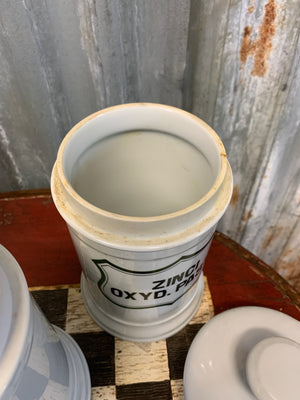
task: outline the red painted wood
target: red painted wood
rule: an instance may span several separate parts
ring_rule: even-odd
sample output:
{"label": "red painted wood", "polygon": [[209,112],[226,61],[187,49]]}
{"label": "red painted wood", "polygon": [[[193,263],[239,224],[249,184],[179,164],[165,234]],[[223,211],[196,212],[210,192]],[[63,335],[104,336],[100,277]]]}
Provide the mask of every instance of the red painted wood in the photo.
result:
{"label": "red painted wood", "polygon": [[[49,191],[20,193],[0,197],[0,243],[6,247],[15,257],[23,270],[29,286],[41,286],[79,283],[81,268],[65,223],[55,208]],[[230,239],[216,232],[216,234],[206,261],[204,272],[207,277],[216,313],[238,306],[251,305],[264,306],[280,310],[300,320],[300,298],[298,293],[272,269]]]}
{"label": "red painted wood", "polygon": [[300,309],[299,311],[300,298],[299,293],[294,289],[270,267],[265,264],[253,255],[243,248],[224,236],[217,233],[216,234],[206,261],[204,272],[207,277],[215,309],[215,314],[234,307],[250,305],[269,307],[287,313],[300,321]]}
{"label": "red painted wood", "polygon": [[19,198],[0,199],[0,243],[10,251],[16,259],[23,270],[29,286],[53,285],[78,283],[80,278],[80,272],[81,268],[76,254],[66,225],[56,209],[50,195],[44,195]]}

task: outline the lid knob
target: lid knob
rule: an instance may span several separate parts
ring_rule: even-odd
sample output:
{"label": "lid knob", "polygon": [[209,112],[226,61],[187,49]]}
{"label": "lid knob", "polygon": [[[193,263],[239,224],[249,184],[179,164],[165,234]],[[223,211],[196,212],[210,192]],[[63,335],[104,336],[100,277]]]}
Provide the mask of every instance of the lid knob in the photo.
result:
{"label": "lid knob", "polygon": [[252,391],[259,400],[300,400],[300,344],[292,340],[281,337],[271,337],[261,341],[253,347],[247,359],[246,368],[247,380]]}

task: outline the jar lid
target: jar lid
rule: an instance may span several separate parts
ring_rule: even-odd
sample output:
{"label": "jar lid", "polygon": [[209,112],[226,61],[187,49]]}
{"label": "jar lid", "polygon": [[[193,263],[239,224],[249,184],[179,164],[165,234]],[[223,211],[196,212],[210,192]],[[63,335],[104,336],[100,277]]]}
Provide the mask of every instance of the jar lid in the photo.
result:
{"label": "jar lid", "polygon": [[259,400],[296,400],[300,399],[300,386],[299,382],[300,372],[300,344],[287,338],[279,337],[272,337],[263,340],[256,345],[251,351],[247,359],[246,369],[247,375],[247,379],[252,391]]}
{"label": "jar lid", "polygon": [[28,334],[30,319],[30,298],[26,281],[22,271],[16,260],[4,247],[0,245],[0,372],[0,398],[6,398],[7,393],[11,390],[12,383],[25,352],[27,343],[29,339]]}
{"label": "jar lid", "polygon": [[[295,319],[281,312],[267,308],[247,306],[249,307],[238,307],[224,312],[211,319],[197,334],[193,341],[188,353],[184,369],[184,391],[186,400],[197,400],[200,392],[202,400],[221,400],[225,399],[236,400],[288,400],[299,399],[300,355],[300,323]],[[270,378],[269,373],[274,374]],[[297,389],[293,388],[298,385]]]}

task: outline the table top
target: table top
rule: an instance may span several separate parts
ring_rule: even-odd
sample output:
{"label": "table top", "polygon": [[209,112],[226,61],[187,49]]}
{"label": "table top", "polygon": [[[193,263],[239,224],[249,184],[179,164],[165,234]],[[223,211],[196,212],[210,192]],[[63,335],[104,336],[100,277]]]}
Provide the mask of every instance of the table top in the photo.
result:
{"label": "table top", "polygon": [[81,268],[66,225],[54,206],[49,189],[0,194],[0,243],[9,250],[16,259],[23,270],[32,294],[51,323],[58,325],[72,335],[79,344],[87,359],[91,374],[93,399],[176,399],[183,399],[182,379],[184,363],[188,349],[195,335],[208,320],[218,313],[235,307],[251,305],[266,307],[281,311],[300,321],[300,294],[271,268],[245,249],[223,234],[216,232],[204,267],[205,283],[204,298],[196,315],[186,328],[172,337],[155,343],[132,343],[117,339],[104,332],[91,320],[84,307],[81,298],[79,285]]}

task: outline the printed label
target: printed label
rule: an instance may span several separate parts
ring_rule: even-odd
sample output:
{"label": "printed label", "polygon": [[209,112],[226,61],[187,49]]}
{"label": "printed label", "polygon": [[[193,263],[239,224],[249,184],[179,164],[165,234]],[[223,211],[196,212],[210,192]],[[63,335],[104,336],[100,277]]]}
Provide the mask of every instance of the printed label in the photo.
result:
{"label": "printed label", "polygon": [[199,250],[192,254],[183,256],[176,261],[169,265],[160,267],[151,271],[132,271],[116,265],[105,259],[98,260],[94,259],[92,260],[100,271],[101,277],[98,282],[98,286],[102,294],[110,301],[118,306],[130,309],[142,309],[172,305],[191,289],[197,282],[202,272],[204,263],[212,238],[211,238],[207,244]]}

